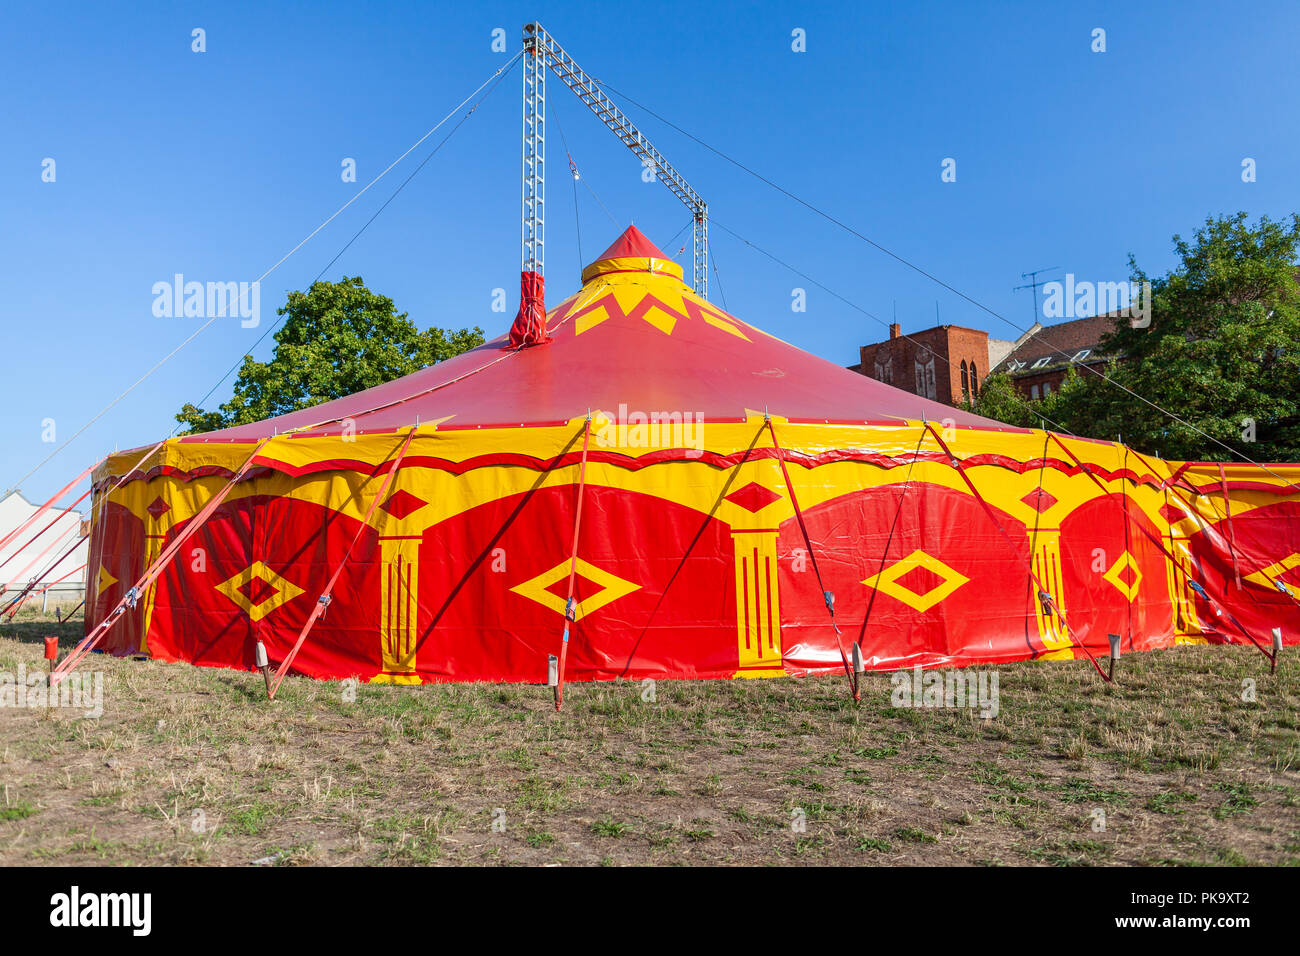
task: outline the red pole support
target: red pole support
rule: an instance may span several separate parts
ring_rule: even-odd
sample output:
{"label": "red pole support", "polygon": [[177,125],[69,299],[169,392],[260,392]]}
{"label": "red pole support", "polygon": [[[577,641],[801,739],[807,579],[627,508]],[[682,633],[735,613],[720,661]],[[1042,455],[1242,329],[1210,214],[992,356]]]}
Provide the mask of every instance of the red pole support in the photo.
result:
{"label": "red pole support", "polygon": [[46,636],[44,639],[44,657],[49,663],[49,667],[52,672],[59,653],[58,648],[59,637],[55,636]]}

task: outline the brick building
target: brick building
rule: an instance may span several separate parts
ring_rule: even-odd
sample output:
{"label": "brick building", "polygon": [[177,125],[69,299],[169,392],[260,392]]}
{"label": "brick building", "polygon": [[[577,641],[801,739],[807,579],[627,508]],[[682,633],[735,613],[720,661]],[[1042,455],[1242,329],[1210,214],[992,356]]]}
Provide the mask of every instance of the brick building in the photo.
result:
{"label": "brick building", "polygon": [[892,323],[889,340],[860,347],[860,363],[850,369],[909,392],[956,407],[969,397],[974,398],[992,366],[998,364],[1014,349],[1017,343],[991,339],[986,331],[953,325],[942,325],[903,336],[899,323]]}
{"label": "brick building", "polygon": [[1071,366],[1082,365],[1103,368],[1110,357],[1101,353],[1100,340],[1115,329],[1113,313],[1044,326],[1037,324],[1019,340],[1005,358],[993,366],[993,371],[1007,374],[1025,397],[1036,399],[1045,397],[1060,386]]}
{"label": "brick building", "polygon": [[1059,387],[1071,365],[1104,366],[1110,357],[1102,354],[1099,344],[1103,336],[1113,330],[1113,315],[1109,314],[1044,326],[1038,322],[1016,341],[991,339],[985,331],[947,324],[904,336],[898,323],[891,324],[889,340],[860,347],[860,362],[848,368],[909,392],[957,407],[968,397],[976,398],[984,381],[992,371],[1008,374],[1025,397],[1042,398]]}

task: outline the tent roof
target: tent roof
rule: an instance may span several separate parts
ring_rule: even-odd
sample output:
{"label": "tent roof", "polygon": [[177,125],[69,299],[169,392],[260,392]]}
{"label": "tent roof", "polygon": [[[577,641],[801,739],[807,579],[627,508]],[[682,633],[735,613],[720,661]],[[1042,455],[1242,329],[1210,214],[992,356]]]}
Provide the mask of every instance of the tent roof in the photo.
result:
{"label": "tent roof", "polygon": [[671,260],[634,227],[629,227],[584,274],[588,276],[581,290],[547,314],[550,342],[514,351],[505,334],[470,351],[407,376],[346,397],[264,421],[188,437],[184,441],[250,441],[296,429],[325,434],[340,434],[344,418],[355,432],[386,432],[414,424],[439,422],[439,429],[558,424],[600,409],[613,417],[630,413],[695,413],[707,421],[735,421],[763,411],[795,421],[868,422],[927,418],[996,429],[1009,426],[910,394],[822,359],[767,334],[694,295],[673,270],[663,269]]}
{"label": "tent roof", "polygon": [[661,251],[642,233],[634,225],[630,225],[595,261],[626,257],[650,257],[664,259],[669,258]]}

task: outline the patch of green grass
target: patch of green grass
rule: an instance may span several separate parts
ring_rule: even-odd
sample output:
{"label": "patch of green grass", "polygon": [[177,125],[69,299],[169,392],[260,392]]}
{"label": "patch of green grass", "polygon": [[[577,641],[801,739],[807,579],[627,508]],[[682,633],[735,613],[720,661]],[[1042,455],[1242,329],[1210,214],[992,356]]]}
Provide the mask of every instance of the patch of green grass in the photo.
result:
{"label": "patch of green grass", "polygon": [[101,807],[110,806],[118,802],[123,795],[124,791],[120,790],[115,790],[89,796],[83,799],[81,803],[86,806]]}
{"label": "patch of green grass", "polygon": [[1232,848],[1225,848],[1215,850],[1215,859],[1218,864],[1229,866],[1247,866],[1251,865],[1251,860],[1240,852]]}
{"label": "patch of green grass", "polygon": [[6,807],[0,808],[0,821],[6,822],[24,819],[33,815],[38,812],[35,806],[28,802],[24,801]]}
{"label": "patch of green grass", "polygon": [[1024,793],[1030,789],[1030,785],[1017,777],[1007,770],[985,761],[976,761],[976,768],[970,776],[973,781],[1003,793]]}
{"label": "patch of green grass", "polygon": [[894,834],[897,838],[906,842],[919,843],[930,843],[937,842],[937,838],[920,827],[910,826],[908,827],[901,827],[895,830]]}
{"label": "patch of green grass", "polygon": [[519,808],[530,811],[548,813],[566,809],[571,801],[565,792],[568,787],[569,780],[546,779],[537,775],[530,775],[519,786],[515,801]]}
{"label": "patch of green grass", "polygon": [[1179,815],[1185,812],[1182,804],[1195,802],[1200,798],[1194,793],[1175,791],[1162,791],[1149,798],[1145,805],[1146,809],[1157,813]]}
{"label": "patch of green grass", "polygon": [[1101,787],[1088,780],[1080,778],[1071,778],[1056,788],[1062,801],[1068,803],[1112,804],[1120,803],[1132,796],[1128,792],[1121,790],[1112,790]]}
{"label": "patch of green grass", "polygon": [[795,854],[800,855],[811,852],[817,852],[825,849],[829,844],[824,836],[818,835],[811,837],[802,837],[797,839],[795,843]]}
{"label": "patch of green grass", "polygon": [[[0,862],[242,865],[271,854],[274,865],[487,864],[872,864],[935,862],[935,841],[973,864],[1300,864],[1299,787],[1286,786],[1300,761],[1299,658],[1280,661],[1277,686],[1249,709],[1221,690],[1257,668],[1256,660],[1234,649],[1196,646],[1128,658],[1120,688],[1102,687],[1085,661],[1007,665],[1001,674],[1007,706],[993,727],[964,712],[890,710],[888,675],[866,675],[862,706],[845,701],[841,677],[761,682],[661,682],[655,705],[641,701],[635,681],[573,685],[563,720],[555,715],[545,688],[491,685],[363,686],[346,702],[338,684],[293,677],[282,687],[283,706],[267,707],[257,674],[110,658],[100,662],[116,688],[116,706],[95,723],[8,714],[0,761],[22,787],[5,802],[32,801],[1,815]],[[43,622],[15,640],[0,621],[0,669],[39,665]],[[1110,835],[1087,832],[1087,811],[1143,809],[1139,826]],[[511,838],[485,837],[492,807],[508,808]],[[188,814],[204,807],[220,828],[191,834]],[[1193,819],[1212,824],[1212,839],[1188,824]],[[85,773],[104,764],[112,774]]]}
{"label": "patch of green grass", "polygon": [[858,841],[858,849],[864,852],[874,851],[881,852],[889,852],[892,848],[892,844],[886,840],[875,838],[863,838]]}
{"label": "patch of green grass", "polygon": [[752,815],[745,807],[736,807],[728,810],[728,815],[737,821],[743,823],[751,823],[755,820]]}
{"label": "patch of green grass", "polygon": [[1216,819],[1223,820],[1229,817],[1244,814],[1249,812],[1259,805],[1258,800],[1254,797],[1248,784],[1222,782],[1214,784],[1214,789],[1226,792],[1228,796],[1224,803],[1214,810],[1213,814]]}
{"label": "patch of green grass", "polygon": [[609,837],[621,837],[628,829],[628,824],[615,821],[612,818],[606,817],[591,824],[591,830],[598,835]]}
{"label": "patch of green grass", "polygon": [[1112,850],[1109,845],[1093,840],[1072,839],[1059,844],[1031,848],[1026,852],[1030,857],[1055,866],[1068,866],[1091,865],[1104,859],[1111,855]]}
{"label": "patch of green grass", "polygon": [[221,829],[248,835],[256,835],[270,826],[279,815],[272,804],[256,802],[254,804],[237,807],[228,812],[225,819],[226,825]]}
{"label": "patch of green grass", "polygon": [[885,759],[899,754],[898,748],[888,747],[880,748],[862,748],[854,752],[859,756],[869,759]]}

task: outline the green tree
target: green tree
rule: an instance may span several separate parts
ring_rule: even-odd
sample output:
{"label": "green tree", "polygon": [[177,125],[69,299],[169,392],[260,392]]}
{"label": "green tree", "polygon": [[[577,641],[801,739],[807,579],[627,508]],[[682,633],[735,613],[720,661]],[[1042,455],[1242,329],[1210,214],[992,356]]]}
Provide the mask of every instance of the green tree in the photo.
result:
{"label": "green tree", "polygon": [[482,344],[485,336],[479,327],[451,332],[433,327],[421,332],[405,313],[397,314],[392,299],[369,291],[360,277],[344,277],[338,282],[316,281],[307,292],[291,291],[285,306],[276,311],[285,321],[276,332],[273,358],[264,364],[245,354],[230,400],[211,412],[187,403],[175,417],[186,427],[185,435],[262,420],[358,392],[411,373]]}
{"label": "green tree", "polygon": [[962,404],[965,409],[1000,422],[1021,427],[1040,427],[1040,418],[1034,409],[1040,402],[1027,400],[1018,390],[1009,376],[1000,372],[989,376],[980,387],[978,397],[973,400],[968,399]]}
{"label": "green tree", "polygon": [[[1083,369],[1046,399],[1035,401],[1019,397],[1020,409],[1008,394],[1010,382],[983,388],[976,412],[1024,426],[1037,414],[1074,434],[1113,441],[1118,434],[1131,446],[1172,459],[1231,460],[1238,453],[1259,461],[1300,460],[1300,290],[1296,277],[1300,246],[1300,215],[1278,223],[1265,216],[1252,226],[1243,212],[1207,220],[1190,241],[1172,237],[1180,265],[1162,277],[1152,279],[1129,257],[1133,282],[1152,284],[1151,321],[1148,327],[1135,327],[1129,319],[1117,318],[1113,332],[1100,343],[1104,352],[1117,358],[1104,370],[1114,385]],[[1172,412],[1181,422],[1152,406]]]}

